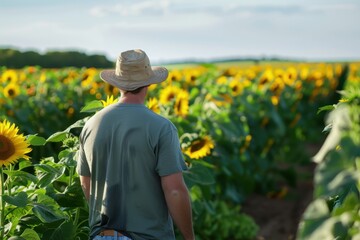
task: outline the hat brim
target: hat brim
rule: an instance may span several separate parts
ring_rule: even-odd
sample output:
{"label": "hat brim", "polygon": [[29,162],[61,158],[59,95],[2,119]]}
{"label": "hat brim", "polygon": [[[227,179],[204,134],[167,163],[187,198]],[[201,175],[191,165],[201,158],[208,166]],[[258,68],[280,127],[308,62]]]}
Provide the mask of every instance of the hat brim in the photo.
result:
{"label": "hat brim", "polygon": [[147,86],[153,84],[157,84],[162,82],[166,80],[168,76],[168,71],[165,67],[157,66],[153,66],[152,69],[153,74],[150,78],[145,81],[129,81],[126,79],[120,77],[115,74],[115,70],[109,69],[104,70],[100,72],[100,78],[104,81],[108,83],[113,86],[126,91],[131,91],[136,89],[140,87]]}

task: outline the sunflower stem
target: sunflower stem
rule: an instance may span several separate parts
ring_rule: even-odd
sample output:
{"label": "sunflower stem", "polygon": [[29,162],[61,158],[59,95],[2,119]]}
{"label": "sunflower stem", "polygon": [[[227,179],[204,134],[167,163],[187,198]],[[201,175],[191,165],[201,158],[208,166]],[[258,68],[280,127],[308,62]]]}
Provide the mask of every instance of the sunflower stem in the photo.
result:
{"label": "sunflower stem", "polygon": [[4,229],[5,225],[4,221],[5,215],[4,210],[5,212],[5,202],[3,201],[4,189],[4,178],[3,169],[4,168],[0,167],[0,239],[3,240],[4,236]]}
{"label": "sunflower stem", "polygon": [[[4,184],[5,188],[8,188],[7,189],[8,191],[8,195],[11,196],[12,194],[11,190],[12,188],[12,180],[10,176],[7,176],[7,187],[6,186],[6,184]],[[11,173],[12,172],[14,168],[13,169],[13,165],[9,165],[11,166],[8,166],[8,171],[9,169]]]}

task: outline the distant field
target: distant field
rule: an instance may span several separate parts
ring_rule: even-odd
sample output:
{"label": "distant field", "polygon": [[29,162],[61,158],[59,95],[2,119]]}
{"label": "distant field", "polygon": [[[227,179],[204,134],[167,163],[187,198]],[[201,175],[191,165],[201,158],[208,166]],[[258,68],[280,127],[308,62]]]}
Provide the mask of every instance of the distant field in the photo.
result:
{"label": "distant field", "polygon": [[277,67],[292,66],[300,64],[302,65],[306,64],[327,63],[360,63],[360,60],[356,61],[273,61],[269,60],[265,61],[257,61],[253,60],[255,61],[233,61],[211,62],[199,62],[187,63],[165,64],[165,65],[169,70],[174,69],[180,69],[189,68],[205,64],[212,64],[218,66],[219,68],[238,67],[247,67],[255,65],[264,66],[270,65],[273,67]]}

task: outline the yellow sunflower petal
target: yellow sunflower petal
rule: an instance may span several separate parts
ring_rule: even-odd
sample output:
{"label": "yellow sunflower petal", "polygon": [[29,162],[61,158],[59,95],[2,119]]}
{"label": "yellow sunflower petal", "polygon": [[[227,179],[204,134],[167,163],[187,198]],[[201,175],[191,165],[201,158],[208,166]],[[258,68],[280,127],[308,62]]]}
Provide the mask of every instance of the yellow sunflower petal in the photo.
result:
{"label": "yellow sunflower petal", "polygon": [[0,166],[7,166],[15,163],[21,158],[28,160],[31,158],[25,154],[31,152],[32,148],[29,148],[29,144],[26,139],[22,134],[18,134],[19,129],[15,125],[5,120],[2,122],[0,122]]}
{"label": "yellow sunflower petal", "polygon": [[185,149],[184,153],[193,159],[199,159],[207,156],[211,154],[211,149],[215,148],[213,147],[215,146],[213,141],[210,136],[203,136],[205,137],[196,140],[192,142],[190,146],[186,149]]}

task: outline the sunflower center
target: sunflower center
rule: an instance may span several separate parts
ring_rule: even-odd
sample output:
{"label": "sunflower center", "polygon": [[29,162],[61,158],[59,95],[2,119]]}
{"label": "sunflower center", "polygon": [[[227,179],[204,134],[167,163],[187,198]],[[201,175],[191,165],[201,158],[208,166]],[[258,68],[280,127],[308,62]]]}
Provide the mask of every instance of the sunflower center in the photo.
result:
{"label": "sunflower center", "polygon": [[169,94],[167,99],[169,100],[167,101],[171,101],[175,96],[175,94],[173,93],[171,93]]}
{"label": "sunflower center", "polygon": [[4,160],[8,158],[15,153],[15,147],[12,141],[7,138],[7,137],[0,135],[0,160]]}
{"label": "sunflower center", "polygon": [[205,144],[205,141],[203,140],[198,140],[194,142],[191,146],[191,152],[195,152],[201,149],[202,149]]}
{"label": "sunflower center", "polygon": [[11,97],[15,96],[15,93],[14,89],[9,89],[8,91],[8,95]]}
{"label": "sunflower center", "polygon": [[88,74],[84,74],[82,78],[82,81],[84,81],[88,79],[89,77],[89,75]]}
{"label": "sunflower center", "polygon": [[182,103],[181,99],[177,102],[176,106],[176,110],[177,108],[178,112],[180,112],[182,108]]}

